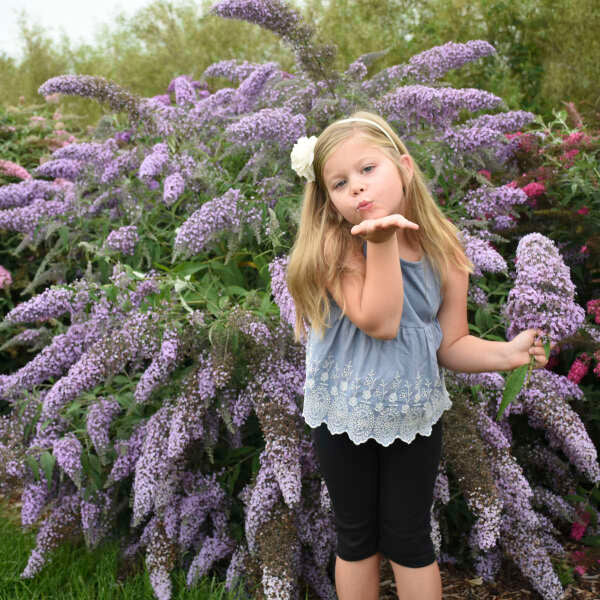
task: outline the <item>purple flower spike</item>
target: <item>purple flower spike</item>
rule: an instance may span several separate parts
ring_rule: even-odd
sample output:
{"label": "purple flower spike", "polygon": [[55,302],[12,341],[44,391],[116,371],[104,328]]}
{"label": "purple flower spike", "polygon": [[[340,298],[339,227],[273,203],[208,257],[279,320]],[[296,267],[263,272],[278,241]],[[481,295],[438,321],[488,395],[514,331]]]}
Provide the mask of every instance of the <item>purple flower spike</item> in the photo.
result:
{"label": "purple flower spike", "polygon": [[108,104],[112,110],[119,112],[126,111],[134,118],[139,117],[139,99],[120,86],[101,77],[85,75],[61,75],[48,80],[37,90],[41,95],[46,96],[56,93],[92,98],[99,102]]}
{"label": "purple flower spike", "polygon": [[136,226],[125,226],[111,232],[107,237],[105,241],[105,248],[128,255],[134,255],[135,247],[139,240]]}
{"label": "purple flower spike", "polygon": [[409,63],[403,70],[403,76],[411,77],[420,82],[430,82],[440,79],[450,70],[459,68],[467,63],[492,54],[496,52],[495,48],[487,42],[482,40],[472,40],[466,43],[449,42],[420,53],[410,58]]}
{"label": "purple flower spike", "polygon": [[81,460],[82,446],[78,439],[70,433],[69,435],[55,441],[53,447],[53,453],[60,468],[63,469],[78,486],[81,485],[81,479],[82,467]]}
{"label": "purple flower spike", "polygon": [[226,130],[226,135],[232,142],[244,145],[250,142],[258,142],[269,141],[279,143],[285,148],[290,148],[297,139],[306,134],[306,118],[301,114],[294,115],[289,110],[278,108],[265,108],[251,115],[244,117],[228,126]]}
{"label": "purple flower spike", "polygon": [[583,322],[585,317],[585,310],[574,302],[575,287],[570,278],[570,270],[565,264],[554,242],[548,238],[538,233],[532,233],[523,237],[519,242],[516,253],[517,276],[514,287],[509,293],[504,313],[508,321],[507,338],[511,339],[522,329],[539,328],[545,332],[554,343],[574,334]]}
{"label": "purple flower spike", "polygon": [[66,179],[72,181],[74,181],[80,174],[83,168],[83,162],[65,158],[63,159],[59,159],[47,161],[34,171],[37,176]]}
{"label": "purple flower spike", "polygon": [[507,264],[503,257],[495,250],[491,246],[487,241],[469,233],[465,230],[461,230],[466,255],[471,260],[474,265],[474,276],[481,276],[484,271],[491,272],[507,271]]}
{"label": "purple flower spike", "polygon": [[165,178],[164,185],[163,202],[168,206],[173,205],[183,192],[185,188],[185,181],[180,173],[173,173]]}
{"label": "purple flower spike", "polygon": [[152,152],[144,159],[139,168],[139,177],[144,180],[149,180],[161,174],[163,169],[167,162],[169,157],[168,147],[166,143],[158,143],[152,148]]}

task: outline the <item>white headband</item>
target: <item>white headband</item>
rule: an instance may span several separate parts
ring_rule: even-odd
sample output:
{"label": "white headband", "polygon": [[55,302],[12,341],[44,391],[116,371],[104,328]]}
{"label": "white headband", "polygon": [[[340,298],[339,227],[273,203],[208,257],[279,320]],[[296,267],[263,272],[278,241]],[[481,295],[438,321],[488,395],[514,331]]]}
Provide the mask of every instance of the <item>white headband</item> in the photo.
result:
{"label": "white headband", "polygon": [[[291,164],[292,168],[299,176],[304,177],[307,181],[314,182],[315,178],[313,163],[314,157],[314,150],[317,140],[316,136],[307,137],[303,136],[297,140],[291,152]],[[363,122],[374,126],[382,132],[389,140],[395,149],[399,152],[397,145],[387,131],[381,125],[374,121],[362,118],[346,118],[335,123]]]}
{"label": "white headband", "polygon": [[373,125],[386,135],[389,140],[397,151],[400,152],[396,144],[392,138],[389,134],[381,125],[374,121],[368,119],[360,118],[350,118],[337,121],[337,123],[356,122],[362,122]]}

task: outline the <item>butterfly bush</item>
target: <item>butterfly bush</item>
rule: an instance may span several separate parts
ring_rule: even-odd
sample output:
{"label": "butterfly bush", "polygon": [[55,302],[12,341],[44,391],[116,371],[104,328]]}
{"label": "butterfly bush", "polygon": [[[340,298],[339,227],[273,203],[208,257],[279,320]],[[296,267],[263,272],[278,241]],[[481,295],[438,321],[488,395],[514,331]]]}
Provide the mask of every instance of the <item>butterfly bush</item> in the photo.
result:
{"label": "butterfly bush", "polygon": [[[507,338],[525,327],[554,325],[558,340],[577,330],[579,314],[565,264],[545,241],[517,251],[515,282],[506,259],[521,217],[548,193],[517,182],[515,155],[523,149],[519,137],[508,138],[534,119],[525,111],[505,111],[502,99],[482,89],[458,89],[436,83],[452,69],[495,53],[487,42],[451,43],[422,52],[406,62],[371,74],[378,54],[360,56],[340,74],[334,68],[335,49],[317,41],[314,31],[295,10],[278,0],[223,0],[212,7],[214,15],[248,21],[278,34],[296,55],[296,70],[287,74],[276,64],[223,59],[207,68],[197,81],[191,73],[174,77],[163,94],[143,99],[100,77],[65,75],[49,79],[39,91],[92,98],[129,117],[124,129],[98,128],[93,141],[59,147],[26,181],[0,186],[0,227],[39,251],[65,229],[71,246],[61,287],[52,270],[44,271],[29,291],[40,292],[17,303],[2,320],[12,343],[29,343],[34,354],[13,372],[0,374],[0,395],[11,411],[0,419],[0,486],[21,490],[23,525],[40,527],[24,576],[37,574],[61,540],[80,535],[91,548],[113,532],[123,537],[124,557],[142,552],[156,598],[172,598],[171,570],[182,565],[189,587],[213,569],[225,573],[229,589],[241,583],[250,594],[268,598],[297,597],[305,582],[319,598],[336,598],[328,568],[337,544],[331,504],[301,412],[305,348],[294,341],[295,307],[286,284],[287,255],[301,190],[289,164],[289,149],[300,136],[317,134],[332,120],[368,106],[390,119],[431,180],[432,187],[449,205],[477,279],[468,296],[487,313],[493,313],[497,280],[509,285]],[[576,489],[577,477],[597,481],[598,467],[593,445],[568,401],[582,396],[575,383],[534,373],[529,388],[494,422],[505,384],[499,373],[449,376],[453,406],[444,424],[444,456],[436,481],[431,517],[432,535],[438,560],[450,560],[447,519],[457,487],[474,519],[463,544],[481,577],[492,579],[508,555],[546,600],[558,600],[561,589],[548,556],[562,552],[553,524],[570,515],[558,498]],[[541,435],[536,444],[525,445],[512,430],[512,416],[522,414]],[[536,467],[543,486],[532,486],[528,473]],[[219,79],[230,86],[214,91],[206,81]],[[82,250],[89,256],[89,266],[81,263]]]}
{"label": "butterfly bush", "polygon": [[245,224],[255,226],[260,223],[261,216],[255,207],[248,204],[237,189],[231,189],[222,196],[205,203],[198,211],[194,212],[191,216],[178,230],[175,241],[175,250],[196,254],[202,251],[208,243],[214,240],[218,234],[224,231],[238,233]]}
{"label": "butterfly bush", "polygon": [[474,40],[463,44],[450,42],[423,52],[413,56],[403,70],[403,76],[412,78],[421,82],[431,82],[441,78],[449,71],[460,67],[467,63],[490,55],[496,52],[495,48],[487,42],[480,40]]}
{"label": "butterfly bush", "polygon": [[135,247],[139,240],[136,226],[132,225],[119,228],[110,232],[106,239],[104,244],[106,248],[127,255],[131,255],[135,252]]}
{"label": "butterfly bush", "polygon": [[520,239],[516,253],[516,262],[517,276],[514,288],[510,291],[504,313],[508,321],[507,337],[511,339],[520,330],[530,328],[540,328],[554,342],[559,341],[573,334],[583,322],[585,315],[585,310],[574,302],[575,287],[571,280],[569,269],[565,264],[555,244],[549,239],[538,233],[531,233]]}

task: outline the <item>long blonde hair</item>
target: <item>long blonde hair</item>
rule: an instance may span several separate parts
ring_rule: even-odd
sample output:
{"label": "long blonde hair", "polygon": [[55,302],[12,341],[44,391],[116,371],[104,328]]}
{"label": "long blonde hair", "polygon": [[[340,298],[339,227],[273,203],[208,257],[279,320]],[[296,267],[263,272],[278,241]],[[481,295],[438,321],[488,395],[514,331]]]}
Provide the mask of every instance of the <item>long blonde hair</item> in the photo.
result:
{"label": "long blonde hair", "polygon": [[364,111],[353,113],[352,118],[369,120],[381,125],[396,145],[396,149],[380,128],[363,121],[333,122],[321,133],[315,145],[313,162],[315,182],[306,182],[298,232],[289,257],[286,275],[287,285],[295,304],[296,318],[294,330],[296,342],[306,337],[307,323],[322,336],[328,324],[330,305],[327,290],[328,281],[337,296],[341,296],[341,275],[350,270],[345,260],[349,253],[362,245],[362,238],[350,234],[351,225],[335,208],[329,197],[323,178],[323,169],[326,161],[339,145],[357,132],[382,149],[398,167],[405,191],[406,207],[405,217],[419,225],[419,230],[404,230],[409,240],[420,245],[440,278],[441,284],[445,285],[448,268],[452,264],[469,273],[474,269],[466,255],[458,237],[458,230],[444,215],[430,194],[421,171],[415,163],[412,179],[399,158],[403,154],[409,154],[407,149],[387,122],[377,115]]}

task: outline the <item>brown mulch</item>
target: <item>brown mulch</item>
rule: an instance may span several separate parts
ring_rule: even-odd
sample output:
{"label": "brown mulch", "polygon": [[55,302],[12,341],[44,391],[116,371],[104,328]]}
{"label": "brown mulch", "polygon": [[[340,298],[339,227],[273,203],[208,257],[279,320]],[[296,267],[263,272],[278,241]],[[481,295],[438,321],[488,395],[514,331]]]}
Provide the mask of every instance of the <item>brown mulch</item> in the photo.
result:
{"label": "brown mulch", "polygon": [[[505,560],[505,564],[494,583],[483,582],[474,572],[465,571],[449,564],[440,565],[444,600],[542,600],[542,596],[534,590],[531,584],[511,562]],[[565,592],[561,600],[600,600],[600,566],[594,558],[588,569],[584,576],[575,575],[575,581],[564,588]],[[397,600],[397,596],[391,567],[387,561],[382,561],[380,600]],[[582,545],[563,541],[563,545],[570,552],[583,549]]]}

